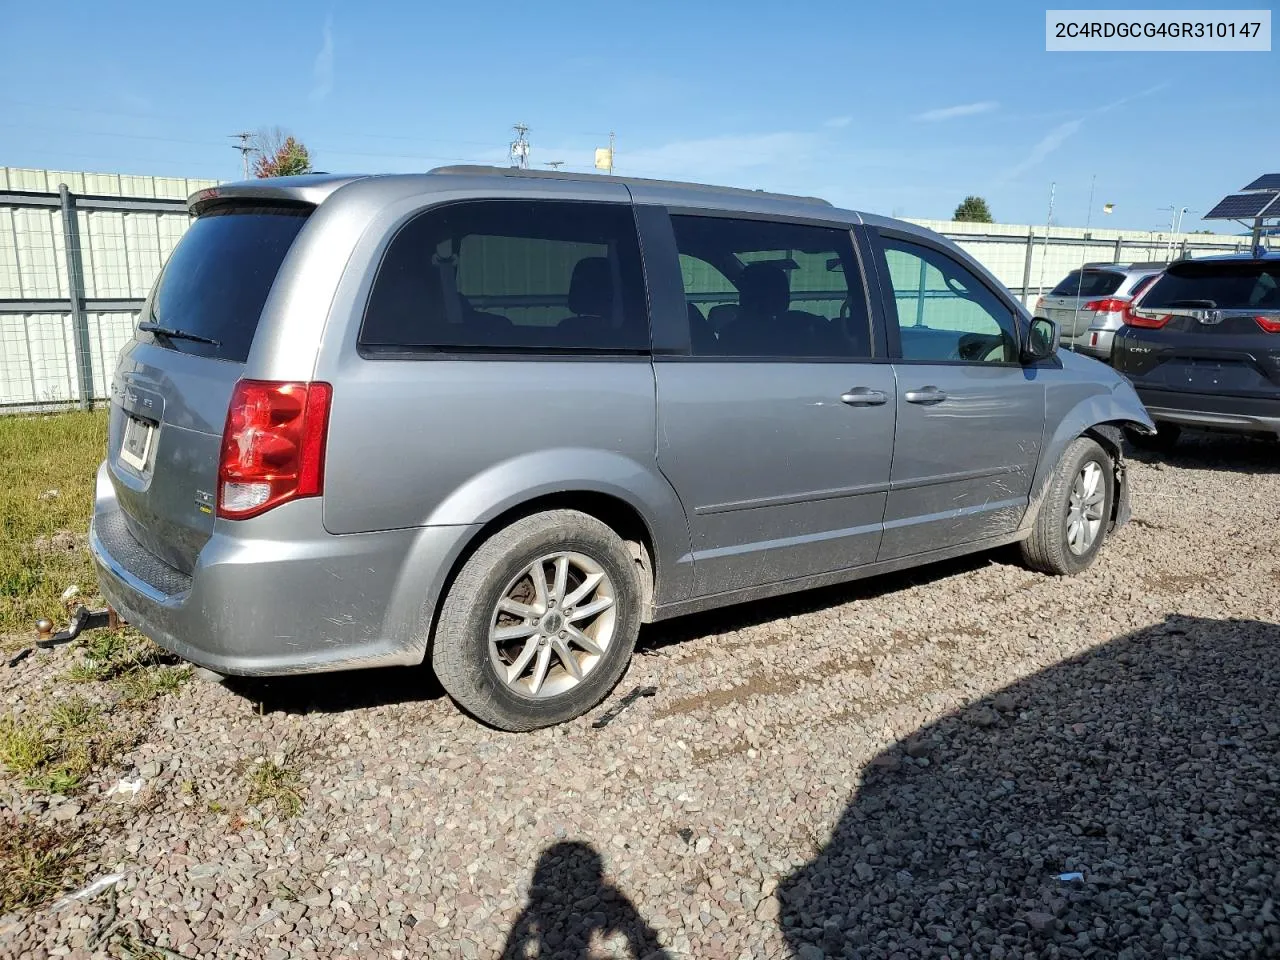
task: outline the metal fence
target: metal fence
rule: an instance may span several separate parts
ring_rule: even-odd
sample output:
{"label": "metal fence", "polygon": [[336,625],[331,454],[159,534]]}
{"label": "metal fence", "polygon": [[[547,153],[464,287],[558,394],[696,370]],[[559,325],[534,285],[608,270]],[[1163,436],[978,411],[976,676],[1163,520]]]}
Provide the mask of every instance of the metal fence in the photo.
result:
{"label": "metal fence", "polygon": [[[110,175],[69,174],[65,176],[87,192],[75,193],[63,182],[56,192],[50,190],[52,173],[31,170],[25,182],[45,189],[16,189],[8,167],[0,173],[0,259],[0,413],[75,406],[85,408],[108,395],[116,356],[132,335],[138,311],[159,270],[190,223],[184,199],[90,193]],[[1084,262],[1165,261],[1171,257],[1248,250],[1248,237],[1184,235],[1175,238],[1132,231],[1093,231],[1053,227],[1046,242],[1043,228],[914,220],[953,239],[983,263],[1028,304]],[[171,192],[202,187],[206,182],[178,181],[164,185]]]}
{"label": "metal fence", "polygon": [[14,190],[0,191],[0,411],[10,412],[49,406],[89,406],[91,401],[107,397],[115,357],[130,336],[147,290],[189,223],[185,200],[74,194],[63,184],[57,193]]}

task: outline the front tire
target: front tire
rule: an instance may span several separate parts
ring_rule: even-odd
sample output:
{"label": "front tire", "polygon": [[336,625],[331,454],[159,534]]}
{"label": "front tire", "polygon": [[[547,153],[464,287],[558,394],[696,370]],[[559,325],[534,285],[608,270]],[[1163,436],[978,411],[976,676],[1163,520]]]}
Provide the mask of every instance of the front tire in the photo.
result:
{"label": "front tire", "polygon": [[1088,437],[1078,437],[1067,447],[1043,497],[1031,536],[1020,544],[1022,559],[1032,569],[1055,575],[1072,575],[1082,572],[1092,564],[1105,540],[1110,524],[1115,493],[1114,467],[1110,457],[1097,442]]}
{"label": "front tire", "polygon": [[458,573],[441,608],[433,640],[432,665],[443,687],[462,709],[491,726],[508,731],[526,731],[575,719],[601,702],[621,678],[633,651],[640,623],[641,591],[636,566],[622,539],[601,521],[578,511],[558,510],[529,516],[496,533],[479,548]]}

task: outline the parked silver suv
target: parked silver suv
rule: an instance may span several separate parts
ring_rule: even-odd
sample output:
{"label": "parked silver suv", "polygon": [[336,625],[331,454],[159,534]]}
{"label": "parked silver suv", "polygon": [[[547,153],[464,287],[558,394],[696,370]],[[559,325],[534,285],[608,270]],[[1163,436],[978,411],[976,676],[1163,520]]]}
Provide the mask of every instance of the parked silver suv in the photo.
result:
{"label": "parked silver suv", "polygon": [[855,578],[1019,541],[1030,565],[1056,574],[1082,571],[1127,512],[1120,429],[1154,429],[1129,384],[1098,365],[1057,351],[1052,323],[1031,319],[996,280],[946,239],[905,223],[844,211],[811,199],[652,181],[482,168],[450,168],[422,175],[288,178],[222,186],[192,195],[193,223],[160,275],[114,376],[108,459],[100,468],[91,543],[105,596],[128,620],[167,649],[221,673],[282,674],[429,661],[455,702],[485,722],[514,731],[565,721],[597,705],[625,671],[641,622]]}
{"label": "parked silver suv", "polygon": [[1036,313],[1054,321],[1059,326],[1062,346],[1110,363],[1116,333],[1127,321],[1131,304],[1164,271],[1165,263],[1132,263],[1128,264],[1088,264],[1080,270],[1073,270],[1038,303]]}

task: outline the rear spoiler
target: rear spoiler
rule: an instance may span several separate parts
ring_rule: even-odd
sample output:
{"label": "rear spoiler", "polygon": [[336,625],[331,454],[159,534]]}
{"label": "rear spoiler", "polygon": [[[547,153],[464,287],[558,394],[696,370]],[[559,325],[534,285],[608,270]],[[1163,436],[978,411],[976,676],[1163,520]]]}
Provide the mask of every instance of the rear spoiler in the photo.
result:
{"label": "rear spoiler", "polygon": [[307,175],[234,182],[203,189],[192,193],[187,200],[188,211],[194,216],[199,216],[211,205],[231,200],[296,203],[318,205],[334,192],[349,183],[366,178],[362,176],[343,176],[324,174]]}

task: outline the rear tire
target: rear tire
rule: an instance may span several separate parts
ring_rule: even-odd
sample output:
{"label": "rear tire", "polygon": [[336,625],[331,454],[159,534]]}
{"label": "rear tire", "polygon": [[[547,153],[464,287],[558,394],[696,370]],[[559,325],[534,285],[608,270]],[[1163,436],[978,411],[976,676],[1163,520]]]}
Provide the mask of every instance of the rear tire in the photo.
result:
{"label": "rear tire", "polygon": [[1131,429],[1125,429],[1125,436],[1133,446],[1139,449],[1165,453],[1170,452],[1176,445],[1182,433],[1182,428],[1177,424],[1161,422],[1157,424],[1157,433],[1153,435],[1149,434],[1143,434]]}
{"label": "rear tire", "polygon": [[633,651],[640,623],[641,591],[636,565],[620,536],[600,521],[579,511],[557,510],[525,517],[490,537],[461,568],[441,608],[432,644],[432,664],[440,683],[461,708],[486,724],[506,731],[527,731],[564,722],[586,713],[604,699],[623,675]]}
{"label": "rear tire", "polygon": [[1088,437],[1078,437],[1067,447],[1043,497],[1031,536],[1020,544],[1021,555],[1025,564],[1035,570],[1054,575],[1075,575],[1091,566],[1106,537],[1111,519],[1115,493],[1114,467],[1110,457],[1097,442]]}

